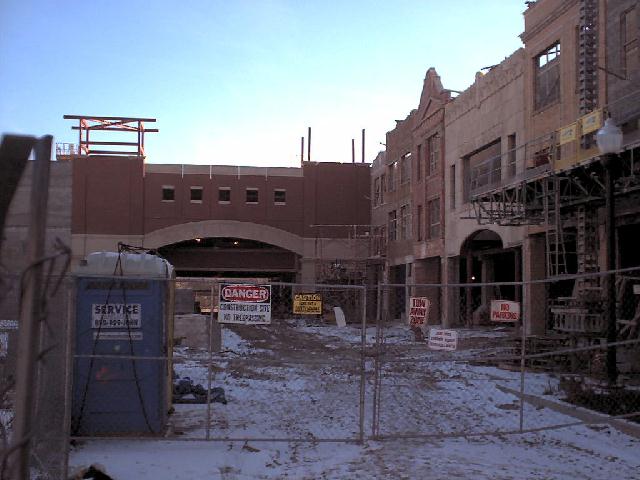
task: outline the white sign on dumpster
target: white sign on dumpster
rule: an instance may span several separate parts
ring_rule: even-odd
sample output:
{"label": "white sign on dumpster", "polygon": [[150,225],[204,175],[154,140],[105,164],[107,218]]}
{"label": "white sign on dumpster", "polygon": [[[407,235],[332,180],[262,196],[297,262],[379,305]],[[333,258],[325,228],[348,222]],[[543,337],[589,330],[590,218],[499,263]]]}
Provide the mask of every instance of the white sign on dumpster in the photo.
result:
{"label": "white sign on dumpster", "polygon": [[141,304],[137,303],[133,304],[113,303],[115,304],[92,304],[92,329],[119,328],[133,328],[137,329],[141,328]]}
{"label": "white sign on dumpster", "polygon": [[433,350],[438,350],[455,351],[457,348],[457,332],[454,330],[439,329],[431,328],[429,334],[428,347]]}
{"label": "white sign on dumpster", "polygon": [[490,320],[496,322],[516,322],[520,321],[520,304],[519,302],[503,300],[491,300],[491,307]]}

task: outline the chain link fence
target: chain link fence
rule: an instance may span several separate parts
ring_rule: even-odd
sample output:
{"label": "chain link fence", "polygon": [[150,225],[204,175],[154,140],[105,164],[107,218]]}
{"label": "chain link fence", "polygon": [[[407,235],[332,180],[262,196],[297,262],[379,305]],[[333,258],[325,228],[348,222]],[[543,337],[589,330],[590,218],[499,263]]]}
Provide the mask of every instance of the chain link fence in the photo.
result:
{"label": "chain link fence", "polygon": [[[640,276],[636,270],[624,269],[611,274],[599,273],[528,282],[478,283],[471,285],[379,285],[378,317],[374,348],[372,434],[373,438],[407,438],[485,435],[523,432],[582,424],[611,424],[622,431],[640,435],[640,344],[638,324],[640,317]],[[440,304],[446,306],[447,325],[443,328]],[[614,284],[615,305],[607,301]]]}
{"label": "chain link fence", "polygon": [[[63,250],[45,261],[47,272],[39,300],[42,306],[39,322],[40,328],[40,342],[36,356],[37,372],[37,382],[30,387],[35,406],[31,420],[31,429],[28,439],[30,443],[29,462],[32,479],[56,479],[63,478],[67,469],[67,460],[69,433],[68,424],[68,412],[65,406],[69,405],[68,387],[71,371],[69,364],[70,306],[70,296],[72,292],[69,279],[65,275],[68,252]],[[18,347],[21,290],[27,270],[22,275],[2,274],[3,294],[0,298],[0,362],[2,374],[0,378],[0,440],[2,447],[2,457],[0,461],[0,478],[8,478],[11,459],[16,457],[25,444],[13,435],[13,425],[17,403],[25,401],[16,396],[16,362],[19,354]]]}
{"label": "chain link fence", "polygon": [[[180,279],[175,282],[175,317],[166,342],[169,349],[165,356],[148,356],[139,348],[108,353],[100,348],[90,354],[75,354],[74,402],[71,425],[74,438],[122,435],[190,440],[347,441],[361,441],[364,433],[364,399],[363,328],[365,320],[365,291],[364,287],[275,283],[268,284],[242,280]],[[219,301],[221,287],[245,292],[248,284],[256,291],[268,288],[270,302],[253,304],[235,299]],[[170,390],[170,402],[151,402],[166,389]],[[257,321],[248,311],[257,312],[265,308],[269,314]],[[235,319],[225,318],[232,306],[232,312],[240,312]],[[118,305],[123,298],[114,295],[111,301]],[[167,415],[165,419],[161,409],[164,404]],[[108,415],[117,408],[119,415]]]}
{"label": "chain link fence", "polygon": [[[494,435],[560,428],[580,424],[606,424],[634,435],[640,435],[640,349],[639,328],[640,272],[627,269],[615,273],[616,300],[611,309],[606,299],[611,276],[600,274],[566,277],[561,280],[464,285],[380,285],[368,290],[361,286],[267,283],[260,279],[180,279],[172,282],[165,306],[172,312],[163,328],[160,314],[155,317],[163,349],[150,350],[132,317],[124,323],[130,327],[95,332],[96,324],[79,324],[78,280],[50,283],[39,363],[40,371],[31,465],[38,478],[63,478],[70,439],[117,437],[183,440],[344,442],[377,439]],[[226,297],[220,305],[221,289],[246,285],[269,289],[269,322],[258,322],[242,316],[261,308],[228,307],[235,302]],[[12,390],[4,388],[2,409],[3,445],[11,442]],[[135,288],[91,302],[104,306],[137,305]],[[11,336],[2,383],[10,376]],[[240,323],[229,323],[224,313],[239,312]],[[615,337],[609,337],[610,311],[614,311]],[[80,348],[82,335],[89,339],[89,349]],[[611,377],[611,358],[615,359],[615,378]],[[469,297],[478,304],[469,312]],[[5,275],[4,283],[20,282]],[[376,324],[366,324],[373,312]],[[536,335],[533,327],[542,327],[543,333]],[[17,300],[6,294],[2,302]],[[528,297],[543,291],[541,299]],[[128,289],[126,281],[117,288]]]}

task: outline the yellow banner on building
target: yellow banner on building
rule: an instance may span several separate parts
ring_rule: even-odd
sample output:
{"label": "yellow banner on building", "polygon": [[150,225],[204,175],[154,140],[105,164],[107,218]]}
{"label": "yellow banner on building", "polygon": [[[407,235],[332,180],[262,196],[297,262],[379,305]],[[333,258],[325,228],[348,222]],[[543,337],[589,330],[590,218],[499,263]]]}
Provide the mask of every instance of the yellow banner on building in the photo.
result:
{"label": "yellow banner on building", "polygon": [[315,293],[302,293],[294,295],[293,310],[293,314],[314,315],[322,315],[322,298],[321,294]]}
{"label": "yellow banner on building", "polygon": [[578,122],[573,123],[560,129],[559,132],[559,144],[563,145],[577,140],[578,136]]}
{"label": "yellow banner on building", "polygon": [[581,117],[580,121],[582,128],[582,136],[587,134],[598,130],[602,125],[602,109],[597,109],[590,113]]}

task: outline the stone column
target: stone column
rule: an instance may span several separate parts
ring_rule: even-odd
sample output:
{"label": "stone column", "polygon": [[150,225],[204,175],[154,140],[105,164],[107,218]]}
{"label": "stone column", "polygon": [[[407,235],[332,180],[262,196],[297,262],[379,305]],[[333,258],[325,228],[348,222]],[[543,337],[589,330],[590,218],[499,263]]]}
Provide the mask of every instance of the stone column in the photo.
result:
{"label": "stone column", "polygon": [[442,281],[444,285],[442,289],[442,325],[446,328],[450,328],[458,323],[459,313],[459,299],[460,291],[459,287],[451,287],[447,284],[456,283],[460,280],[458,276],[459,260],[457,257],[442,257]]}
{"label": "stone column", "polygon": [[[543,335],[546,331],[547,298],[545,284],[541,283],[535,284],[527,284],[524,286],[525,292],[524,314],[526,318],[526,335]],[[544,279],[546,274],[545,247],[545,240],[543,235],[531,235],[524,238],[522,257],[523,255],[523,277],[524,281]]]}
{"label": "stone column", "polygon": [[299,268],[297,276],[299,283],[308,284],[315,284],[317,280],[316,277],[316,262],[314,258],[301,258],[299,261]]}

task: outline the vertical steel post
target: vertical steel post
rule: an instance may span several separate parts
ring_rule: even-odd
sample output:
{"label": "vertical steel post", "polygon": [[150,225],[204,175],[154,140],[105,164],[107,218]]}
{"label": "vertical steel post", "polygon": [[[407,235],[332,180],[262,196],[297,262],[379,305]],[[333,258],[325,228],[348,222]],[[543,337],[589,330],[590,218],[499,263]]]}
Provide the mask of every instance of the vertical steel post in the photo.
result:
{"label": "vertical steel post", "polygon": [[67,326],[65,352],[65,391],[64,414],[63,424],[65,439],[65,454],[63,471],[66,479],[68,476],[68,468],[71,422],[72,386],[72,375],[74,364],[74,342],[75,334],[76,292],[74,283],[71,287],[67,296],[68,300],[67,311]]}
{"label": "vertical steel post", "polygon": [[529,294],[527,290],[528,286],[525,282],[525,279],[529,279],[530,275],[526,266],[526,260],[527,255],[523,253],[521,256],[522,266],[522,272],[521,287],[522,291],[521,314],[521,347],[520,370],[520,394],[519,417],[519,428],[521,433],[524,428],[524,402],[525,386],[526,344],[526,319],[527,311],[525,306],[528,300]]}
{"label": "vertical steel post", "polygon": [[39,139],[35,145],[35,159],[32,177],[30,197],[30,216],[28,232],[27,257],[27,268],[21,302],[17,363],[16,368],[16,385],[14,431],[10,468],[12,479],[30,479],[29,459],[31,443],[34,432],[33,421],[36,417],[35,406],[35,394],[37,390],[37,359],[40,348],[40,329],[43,312],[41,299],[42,291],[43,267],[40,261],[44,257],[51,150],[53,137],[48,135]]}
{"label": "vertical steel post", "polygon": [[375,357],[374,358],[374,384],[372,412],[372,435],[374,439],[379,432],[378,429],[379,413],[380,381],[380,361],[381,351],[382,331],[381,333],[382,323],[381,319],[382,317],[381,309],[382,297],[382,291],[381,284],[378,282],[377,289],[376,316]]}
{"label": "vertical steel post", "polygon": [[607,258],[606,270],[610,272],[607,277],[607,344],[606,363],[607,377],[610,385],[616,385],[618,375],[617,364],[617,355],[616,346],[611,344],[615,343],[617,335],[616,314],[616,299],[615,276],[613,272],[616,267],[616,249],[615,226],[614,184],[612,171],[614,160],[617,156],[613,154],[606,154],[603,162],[605,169],[605,200],[606,216],[605,220],[607,251]]}
{"label": "vertical steel post", "polygon": [[213,358],[212,354],[213,346],[213,326],[214,304],[214,285],[211,288],[211,311],[209,316],[208,331],[208,350],[207,373],[207,399],[206,422],[206,432],[205,439],[210,440],[211,410],[211,395],[212,373],[212,362]]}
{"label": "vertical steel post", "polygon": [[366,366],[366,355],[365,357],[367,339],[366,335],[367,323],[366,319],[367,311],[366,305],[367,295],[367,288],[365,284],[362,288],[362,317],[361,352],[361,362],[360,395],[359,426],[359,442],[364,443],[364,432],[365,410]]}

